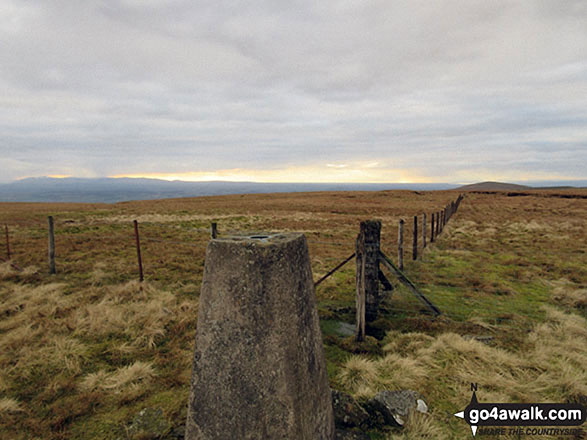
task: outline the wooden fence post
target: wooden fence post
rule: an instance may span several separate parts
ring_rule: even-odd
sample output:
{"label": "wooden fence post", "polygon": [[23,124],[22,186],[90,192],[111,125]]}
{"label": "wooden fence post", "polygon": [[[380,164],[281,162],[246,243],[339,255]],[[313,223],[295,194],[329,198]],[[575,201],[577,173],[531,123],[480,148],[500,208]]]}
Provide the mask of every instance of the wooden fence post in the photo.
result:
{"label": "wooden fence post", "polygon": [[404,220],[400,219],[399,223],[398,236],[398,263],[400,270],[403,270],[404,266],[403,265],[403,249],[404,227]]}
{"label": "wooden fence post", "polygon": [[365,312],[366,304],[366,291],[365,287],[366,281],[365,277],[366,263],[366,252],[364,238],[360,233],[356,242],[356,323],[356,334],[355,338],[358,343],[364,341],[366,332],[365,328],[366,322]]}
{"label": "wooden fence post", "polygon": [[366,322],[371,322],[375,320],[377,316],[379,305],[382,299],[379,290],[379,263],[380,241],[381,221],[370,220],[361,222],[356,244],[356,256],[357,278],[356,282],[357,290],[357,295],[356,299],[357,307],[357,340],[364,336],[364,327]]}
{"label": "wooden fence post", "polygon": [[211,237],[212,239],[216,239],[218,234],[217,228],[217,224],[218,223],[214,222],[212,223],[211,224]]}
{"label": "wooden fence post", "polygon": [[424,249],[427,245],[427,243],[426,238],[427,240],[426,233],[426,222],[427,218],[426,213],[423,214],[422,227],[422,233],[423,247]]}
{"label": "wooden fence post", "polygon": [[9,226],[5,225],[6,244],[7,259],[10,260],[11,258],[10,246],[9,239],[9,234],[8,227]]}
{"label": "wooden fence post", "polygon": [[138,220],[133,220],[136,243],[137,255],[138,259],[139,273],[139,282],[143,282],[144,279],[143,272],[142,260],[141,256],[140,243],[138,225]]}
{"label": "wooden fence post", "polygon": [[435,215],[434,211],[431,215],[431,228],[430,241],[431,243],[434,242],[435,238]]}
{"label": "wooden fence post", "polygon": [[55,250],[54,227],[54,220],[52,216],[48,216],[49,238],[48,252],[49,262],[49,274],[56,274],[55,259]]}
{"label": "wooden fence post", "polygon": [[413,230],[413,241],[412,258],[414,261],[417,260],[418,252],[418,219],[417,214],[415,217],[414,215]]}
{"label": "wooden fence post", "polygon": [[435,235],[437,238],[440,233],[440,210],[436,215],[436,231]]}

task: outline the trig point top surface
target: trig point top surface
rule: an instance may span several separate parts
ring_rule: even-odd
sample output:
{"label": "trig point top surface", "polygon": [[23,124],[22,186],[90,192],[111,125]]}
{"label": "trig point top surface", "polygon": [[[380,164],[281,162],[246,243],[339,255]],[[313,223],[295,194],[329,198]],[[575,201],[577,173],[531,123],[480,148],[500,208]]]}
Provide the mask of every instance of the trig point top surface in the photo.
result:
{"label": "trig point top surface", "polygon": [[211,240],[211,243],[243,244],[262,245],[282,244],[296,240],[304,237],[303,234],[294,232],[278,233],[269,233],[259,232],[261,233],[247,234],[242,235],[238,234],[222,237],[218,237]]}

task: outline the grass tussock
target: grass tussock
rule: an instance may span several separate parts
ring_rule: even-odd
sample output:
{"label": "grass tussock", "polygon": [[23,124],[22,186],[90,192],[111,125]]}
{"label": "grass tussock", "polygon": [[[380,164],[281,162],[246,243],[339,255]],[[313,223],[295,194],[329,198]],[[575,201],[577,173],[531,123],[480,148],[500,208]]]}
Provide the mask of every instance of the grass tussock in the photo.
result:
{"label": "grass tussock", "polygon": [[19,402],[16,399],[4,397],[0,399],[0,414],[3,413],[16,413],[24,411],[24,410]]}
{"label": "grass tussock", "polygon": [[553,303],[567,308],[578,309],[581,311],[585,312],[587,308],[587,288],[574,288],[572,282],[571,284],[568,279],[562,279],[549,283],[553,286],[552,299]]}
{"label": "grass tussock", "polygon": [[[555,309],[547,309],[547,322],[536,325],[516,350],[510,350],[489,346],[473,339],[466,339],[455,333],[443,333],[434,337],[418,334],[399,335],[392,331],[386,338],[391,341],[384,348],[389,353],[378,359],[350,358],[340,371],[340,383],[350,392],[360,398],[371,396],[381,389],[405,388],[417,390],[427,397],[429,405],[437,408],[444,403],[449,411],[457,410],[470,398],[466,385],[473,382],[480,384],[483,401],[510,402],[579,402],[587,396],[587,354],[585,350],[587,339],[587,321],[579,315],[564,313]],[[414,341],[396,352],[402,345],[402,338]],[[447,385],[454,390],[452,395],[446,392]]]}
{"label": "grass tussock", "polygon": [[80,381],[79,388],[83,391],[87,392],[99,390],[103,390],[115,392],[120,392],[126,388],[148,383],[155,375],[155,371],[151,363],[137,361],[131,365],[122,367],[112,372],[108,372],[101,370],[95,373],[88,374]]}
{"label": "grass tussock", "polygon": [[341,384],[349,390],[355,391],[360,388],[374,382],[377,377],[377,368],[375,362],[367,358],[355,355],[350,357],[345,363],[344,366],[339,375],[339,380]]}
{"label": "grass tussock", "polygon": [[[146,283],[142,284],[134,281],[120,286],[116,286],[109,289],[99,302],[83,306],[75,312],[71,324],[76,333],[88,336],[125,335],[131,343],[121,348],[129,351],[132,347],[139,348],[154,348],[159,342],[165,338],[168,324],[179,317],[184,318],[186,313],[190,313],[194,310],[181,305],[177,308],[177,298],[169,292],[160,291]],[[189,316],[192,320],[195,315]]]}

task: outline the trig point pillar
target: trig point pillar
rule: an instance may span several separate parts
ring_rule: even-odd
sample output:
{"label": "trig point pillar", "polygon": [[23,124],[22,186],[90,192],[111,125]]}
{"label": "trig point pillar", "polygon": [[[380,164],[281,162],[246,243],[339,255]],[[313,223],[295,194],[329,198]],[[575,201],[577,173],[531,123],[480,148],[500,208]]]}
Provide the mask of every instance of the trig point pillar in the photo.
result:
{"label": "trig point pillar", "polygon": [[200,297],[192,378],[185,440],[260,440],[334,440],[333,413],[309,256],[305,236],[295,233],[212,239],[207,248],[204,274]]}

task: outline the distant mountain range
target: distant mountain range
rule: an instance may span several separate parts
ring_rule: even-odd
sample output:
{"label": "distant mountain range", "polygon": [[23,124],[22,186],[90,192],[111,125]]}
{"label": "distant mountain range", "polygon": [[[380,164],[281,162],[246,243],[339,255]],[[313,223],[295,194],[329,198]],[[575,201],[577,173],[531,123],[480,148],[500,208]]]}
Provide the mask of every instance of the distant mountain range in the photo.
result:
{"label": "distant mountain range", "polygon": [[202,182],[168,181],[156,179],[132,178],[58,178],[41,177],[24,179],[6,184],[0,184],[0,202],[54,202],[109,203],[132,200],[145,200],[235,194],[324,191],[374,191],[396,189],[419,190],[434,190],[453,189],[457,185],[443,184],[366,184],[344,183],[270,183],[218,181]]}
{"label": "distant mountain range", "polygon": [[[496,191],[530,189],[537,189],[533,187],[495,182],[487,182],[459,187],[453,184],[410,184],[390,183],[386,184],[350,183],[271,183],[218,181],[202,182],[168,181],[156,179],[132,178],[59,178],[39,177],[19,180],[14,182],[0,185],[0,202],[50,202],[113,203],[123,201],[205,196],[234,194],[325,191],[370,191],[393,190],[446,190],[450,189]],[[580,181],[578,186],[587,186],[587,181]],[[562,189],[560,184],[556,189]]]}

